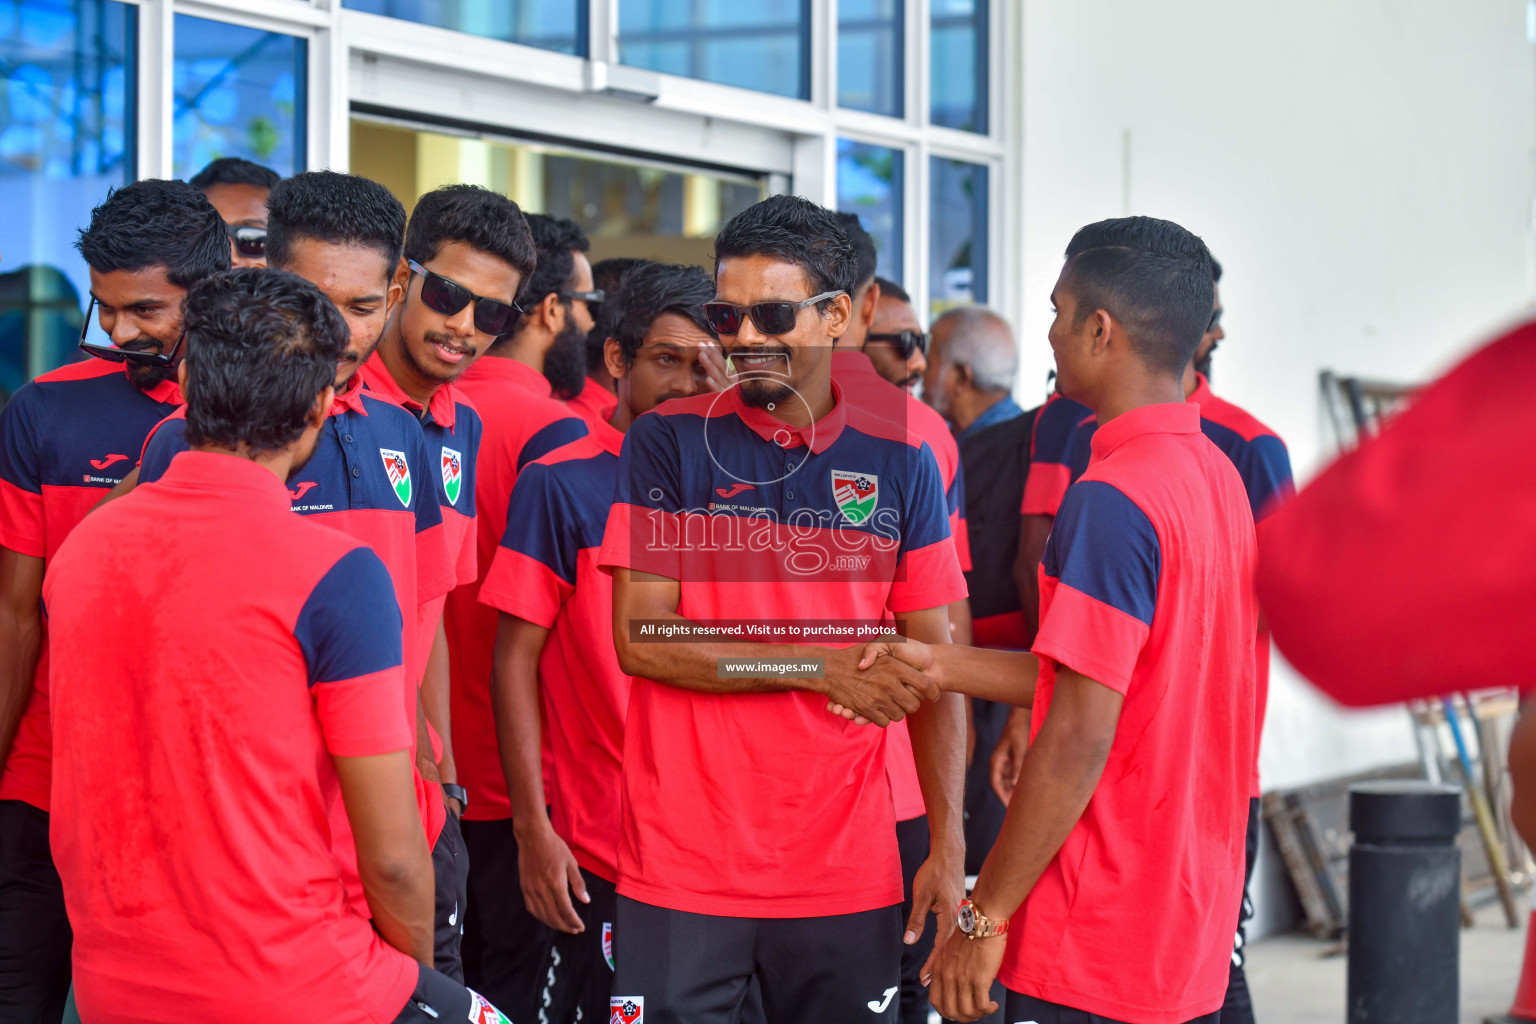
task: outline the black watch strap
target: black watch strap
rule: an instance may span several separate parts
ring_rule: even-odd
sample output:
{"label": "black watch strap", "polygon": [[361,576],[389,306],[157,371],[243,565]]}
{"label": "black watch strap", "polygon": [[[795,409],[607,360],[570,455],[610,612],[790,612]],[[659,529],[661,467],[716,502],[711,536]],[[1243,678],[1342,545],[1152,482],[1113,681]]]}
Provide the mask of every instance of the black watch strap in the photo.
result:
{"label": "black watch strap", "polygon": [[462,786],[452,783],[442,783],[442,789],[446,797],[459,801],[462,810],[466,809],[469,805],[467,790]]}

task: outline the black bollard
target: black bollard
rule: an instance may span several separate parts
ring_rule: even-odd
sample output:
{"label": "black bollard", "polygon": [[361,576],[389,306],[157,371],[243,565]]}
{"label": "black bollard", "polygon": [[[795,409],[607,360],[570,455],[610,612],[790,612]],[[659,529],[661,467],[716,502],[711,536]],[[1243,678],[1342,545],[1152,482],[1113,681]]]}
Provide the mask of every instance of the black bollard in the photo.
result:
{"label": "black bollard", "polygon": [[1459,787],[1415,781],[1385,781],[1358,784],[1350,788],[1350,820],[1355,839],[1349,857],[1349,935],[1347,1024],[1455,1024],[1458,1018],[1461,863],[1456,838],[1461,826],[1461,792]]}

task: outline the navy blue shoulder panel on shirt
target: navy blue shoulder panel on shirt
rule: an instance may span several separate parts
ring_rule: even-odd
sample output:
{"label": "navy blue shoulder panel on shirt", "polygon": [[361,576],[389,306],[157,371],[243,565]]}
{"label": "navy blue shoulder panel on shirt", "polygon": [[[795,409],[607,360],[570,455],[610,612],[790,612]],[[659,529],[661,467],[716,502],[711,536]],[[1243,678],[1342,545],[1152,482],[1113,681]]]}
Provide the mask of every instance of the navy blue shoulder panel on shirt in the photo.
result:
{"label": "navy blue shoulder panel on shirt", "polygon": [[1253,514],[1257,520],[1276,495],[1289,491],[1294,486],[1288,452],[1282,440],[1274,434],[1260,434],[1248,440],[1232,429],[1202,417],[1201,422],[1202,432],[1234,463],[1245,486]]}
{"label": "navy blue shoulder panel on shirt", "polygon": [[42,472],[40,445],[38,437],[39,419],[37,386],[35,382],[22,386],[0,412],[0,479],[24,491],[35,494],[41,492]]}
{"label": "navy blue shoulder panel on shirt", "polygon": [[311,685],[354,679],[402,665],[402,619],[391,578],[381,560],[366,546],[347,552],[317,583],[300,612],[293,633],[305,656]]}
{"label": "navy blue shoulder panel on shirt", "polygon": [[1037,415],[1033,429],[1031,448],[1031,461],[1062,464],[1068,464],[1072,442],[1079,424],[1093,415],[1092,411],[1079,403],[1063,397],[1058,397],[1044,406]]}
{"label": "navy blue shoulder panel on shirt", "polygon": [[556,463],[531,463],[519,476],[509,504],[507,523],[500,546],[527,556],[543,564],[567,583],[575,585],[578,553],[583,549],[601,547],[619,460],[605,450],[589,457],[566,459]]}
{"label": "navy blue shoulder panel on shirt", "polygon": [[6,406],[0,424],[5,439],[0,448],[0,479],[35,493],[42,486],[112,486],[130,471],[150,430],[176,407],[172,404],[159,402],[138,389],[121,372],[95,376],[33,381],[20,388]]}
{"label": "navy blue shoulder panel on shirt", "polygon": [[165,422],[157,428],[145,446],[139,468],[138,484],[154,482],[164,475],[175,455],[188,450],[188,445],[185,438],[186,422],[182,417]]}
{"label": "navy blue shoulder panel on shirt", "polygon": [[530,463],[559,448],[588,434],[588,429],[585,421],[573,414],[550,423],[541,428],[528,438],[518,456],[517,467],[519,473]]}
{"label": "navy blue shoulder panel on shirt", "polygon": [[1041,563],[1046,574],[1065,585],[1150,625],[1155,611],[1162,556],[1158,536],[1146,513],[1119,489],[1101,480],[1079,481],[1069,489],[1056,516]]}

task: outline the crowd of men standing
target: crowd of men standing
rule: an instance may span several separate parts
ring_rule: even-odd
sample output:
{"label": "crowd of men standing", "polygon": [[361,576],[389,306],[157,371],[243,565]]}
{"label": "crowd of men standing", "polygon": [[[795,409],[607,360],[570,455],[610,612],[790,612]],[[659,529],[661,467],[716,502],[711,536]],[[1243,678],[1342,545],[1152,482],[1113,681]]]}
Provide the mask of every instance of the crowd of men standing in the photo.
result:
{"label": "crowd of men standing", "polygon": [[[1006,321],[985,308],[950,309],[928,329],[905,291],[875,274],[876,249],[856,218],[777,195],[734,216],[715,239],[714,270],[640,260],[589,262],[583,230],[477,186],[451,185],[420,196],[411,214],[378,182],[325,170],[283,178],[243,160],[219,160],[188,182],[145,180],[112,192],[78,237],[92,280],[83,358],[20,389],[0,422],[0,1020],[58,1022],[71,988],[84,1022],[214,1020],[650,1022],[925,1021],[931,1004],[949,1018],[1157,1023],[1253,1019],[1242,976],[1242,931],[1257,834],[1257,755],[1269,654],[1253,595],[1256,526],[1291,490],[1285,446],[1255,419],[1210,392],[1210,355],[1222,338],[1218,265],[1197,236],[1168,221],[1127,217],[1086,226],[1071,239],[1053,297],[1054,392],[1034,410],[1014,402],[1019,352]],[[870,642],[761,642],[752,631],[853,623]]]}

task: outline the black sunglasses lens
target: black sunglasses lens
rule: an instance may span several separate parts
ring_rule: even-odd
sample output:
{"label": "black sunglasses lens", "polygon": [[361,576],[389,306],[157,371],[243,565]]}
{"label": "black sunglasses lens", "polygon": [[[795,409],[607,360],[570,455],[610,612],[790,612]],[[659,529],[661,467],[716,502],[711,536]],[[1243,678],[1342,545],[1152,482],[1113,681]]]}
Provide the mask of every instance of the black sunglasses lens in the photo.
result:
{"label": "black sunglasses lens", "polygon": [[265,256],[266,234],[264,230],[256,228],[241,228],[234,233],[234,240],[237,251],[244,256],[254,258],[260,258]]}
{"label": "black sunglasses lens", "polygon": [[477,330],[492,336],[499,336],[510,332],[517,322],[518,310],[513,306],[494,300],[482,298],[476,302],[474,320]]}
{"label": "black sunglasses lens", "polygon": [[423,279],[421,295],[422,302],[435,312],[448,316],[458,313],[471,299],[471,293],[457,283],[429,272]]}
{"label": "black sunglasses lens", "polygon": [[795,304],[788,302],[764,302],[753,305],[750,309],[751,318],[759,330],[766,334],[778,335],[787,333],[794,329],[797,310]]}
{"label": "black sunglasses lens", "polygon": [[734,306],[723,303],[706,303],[703,308],[707,320],[716,333],[722,335],[734,335],[739,332],[741,325],[740,311]]}

